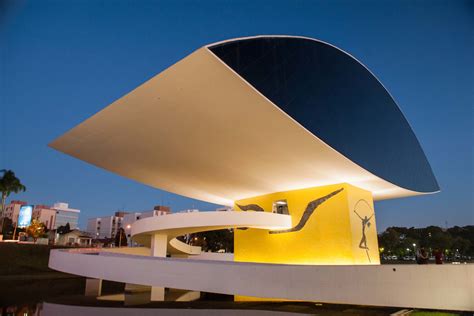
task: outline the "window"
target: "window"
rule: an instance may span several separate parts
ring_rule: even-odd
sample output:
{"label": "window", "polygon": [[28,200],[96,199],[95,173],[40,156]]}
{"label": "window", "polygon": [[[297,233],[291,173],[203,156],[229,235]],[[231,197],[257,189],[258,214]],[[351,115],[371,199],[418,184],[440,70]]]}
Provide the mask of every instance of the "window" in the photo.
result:
{"label": "window", "polygon": [[287,200],[279,200],[277,202],[276,200],[273,204],[272,212],[274,213],[281,214],[289,215]]}

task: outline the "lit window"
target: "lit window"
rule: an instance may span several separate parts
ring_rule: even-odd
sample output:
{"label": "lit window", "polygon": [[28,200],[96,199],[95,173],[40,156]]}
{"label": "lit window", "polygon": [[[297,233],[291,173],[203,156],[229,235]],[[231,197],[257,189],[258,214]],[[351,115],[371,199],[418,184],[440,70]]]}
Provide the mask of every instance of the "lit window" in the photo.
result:
{"label": "lit window", "polygon": [[287,200],[278,200],[273,203],[272,211],[273,213],[289,215]]}

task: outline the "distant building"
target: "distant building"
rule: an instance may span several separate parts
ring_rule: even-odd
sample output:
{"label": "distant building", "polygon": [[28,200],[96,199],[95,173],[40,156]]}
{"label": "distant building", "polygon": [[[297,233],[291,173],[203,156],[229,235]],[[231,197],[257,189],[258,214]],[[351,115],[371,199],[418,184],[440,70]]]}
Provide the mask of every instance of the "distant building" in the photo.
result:
{"label": "distant building", "polygon": [[[32,216],[32,218],[36,219],[45,224],[47,229],[56,229],[60,226],[65,226],[68,222],[72,230],[77,228],[80,211],[81,210],[69,208],[68,203],[59,202],[51,206],[39,204],[34,206]],[[14,226],[17,222],[20,208],[24,205],[28,205],[26,201],[13,200],[8,204],[6,206],[4,214],[3,212],[3,217],[8,218],[12,220]]]}
{"label": "distant building", "polygon": [[199,210],[197,209],[183,209],[185,210],[181,210],[176,213],[188,213],[199,212]]}
{"label": "distant building", "polygon": [[116,212],[113,216],[106,216],[88,219],[87,232],[92,235],[94,239],[114,238],[118,229],[122,227],[123,217],[129,213],[125,212],[120,212]]}
{"label": "distant building", "polygon": [[140,219],[156,216],[166,215],[171,213],[170,207],[157,205],[153,210],[145,211],[126,212],[122,211],[115,212],[114,216],[106,216],[94,218],[89,218],[87,226],[87,232],[91,234],[95,239],[114,238],[119,228],[123,228],[128,237],[130,237],[130,229],[132,224],[136,221]]}
{"label": "distant building", "polygon": [[27,202],[26,201],[12,200],[10,203],[5,205],[5,209],[2,215],[4,218],[8,218],[12,221],[14,226],[16,224],[18,219],[20,207],[27,204]]}
{"label": "distant building", "polygon": [[131,212],[125,215],[124,215],[122,223],[124,228],[127,235],[128,236],[130,235],[131,231],[131,226],[135,221],[140,219],[142,218],[151,217],[147,214],[154,211],[150,211],[148,212]]}
{"label": "distant building", "polygon": [[56,220],[56,213],[57,211],[48,206],[44,205],[35,205],[33,210],[32,217],[33,219],[37,219],[39,221],[45,224],[46,228],[50,230],[52,229],[56,229],[57,227],[55,226]]}
{"label": "distant building", "polygon": [[89,233],[78,230],[73,230],[69,232],[64,234],[57,234],[59,235],[56,242],[57,245],[80,246],[90,246],[91,244],[92,239]]}
{"label": "distant building", "polygon": [[57,202],[51,208],[56,210],[56,218],[54,227],[55,229],[59,227],[60,226],[65,226],[68,222],[69,224],[71,229],[75,229],[78,227],[78,223],[80,211],[81,210],[69,208],[69,203]]}
{"label": "distant building", "polygon": [[231,207],[221,207],[219,208],[218,208],[214,211],[233,211],[233,208]]}
{"label": "distant building", "polygon": [[155,206],[154,207],[154,211],[155,211],[159,212],[155,214],[159,215],[164,215],[172,213],[170,207],[166,206],[157,205]]}

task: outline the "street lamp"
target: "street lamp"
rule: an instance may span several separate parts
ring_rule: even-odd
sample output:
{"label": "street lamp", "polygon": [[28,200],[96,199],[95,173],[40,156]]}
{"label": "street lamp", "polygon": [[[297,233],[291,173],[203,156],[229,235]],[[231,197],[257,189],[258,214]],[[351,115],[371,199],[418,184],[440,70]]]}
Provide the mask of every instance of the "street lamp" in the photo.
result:
{"label": "street lamp", "polygon": [[130,230],[131,226],[129,223],[126,227],[127,231],[127,236],[126,234],[127,240],[127,244],[130,240],[130,246],[132,246],[132,242],[130,238],[129,240],[130,236]]}
{"label": "street lamp", "polygon": [[414,251],[415,256],[416,254],[416,243],[411,244],[413,245]]}

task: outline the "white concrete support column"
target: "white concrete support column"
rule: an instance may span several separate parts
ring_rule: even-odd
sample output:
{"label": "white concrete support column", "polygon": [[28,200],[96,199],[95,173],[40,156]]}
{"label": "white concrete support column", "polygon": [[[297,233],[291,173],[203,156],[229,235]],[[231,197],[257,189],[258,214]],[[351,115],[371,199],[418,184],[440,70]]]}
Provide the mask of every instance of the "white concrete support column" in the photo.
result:
{"label": "white concrete support column", "polygon": [[159,287],[153,286],[151,289],[150,301],[164,301],[165,299],[165,288],[163,287]]}
{"label": "white concrete support column", "polygon": [[85,296],[94,296],[96,297],[101,295],[102,281],[102,279],[94,279],[88,278],[86,279],[85,292]]}
{"label": "white concrete support column", "polygon": [[[168,239],[166,234],[154,234],[151,239],[151,256],[160,257],[166,257],[167,253],[167,247]],[[154,286],[151,288],[151,292],[150,301],[165,301],[165,287],[158,287]]]}
{"label": "white concrete support column", "polygon": [[156,257],[166,257],[167,251],[167,235],[165,234],[156,234],[152,236],[151,241],[151,251],[150,255]]}

